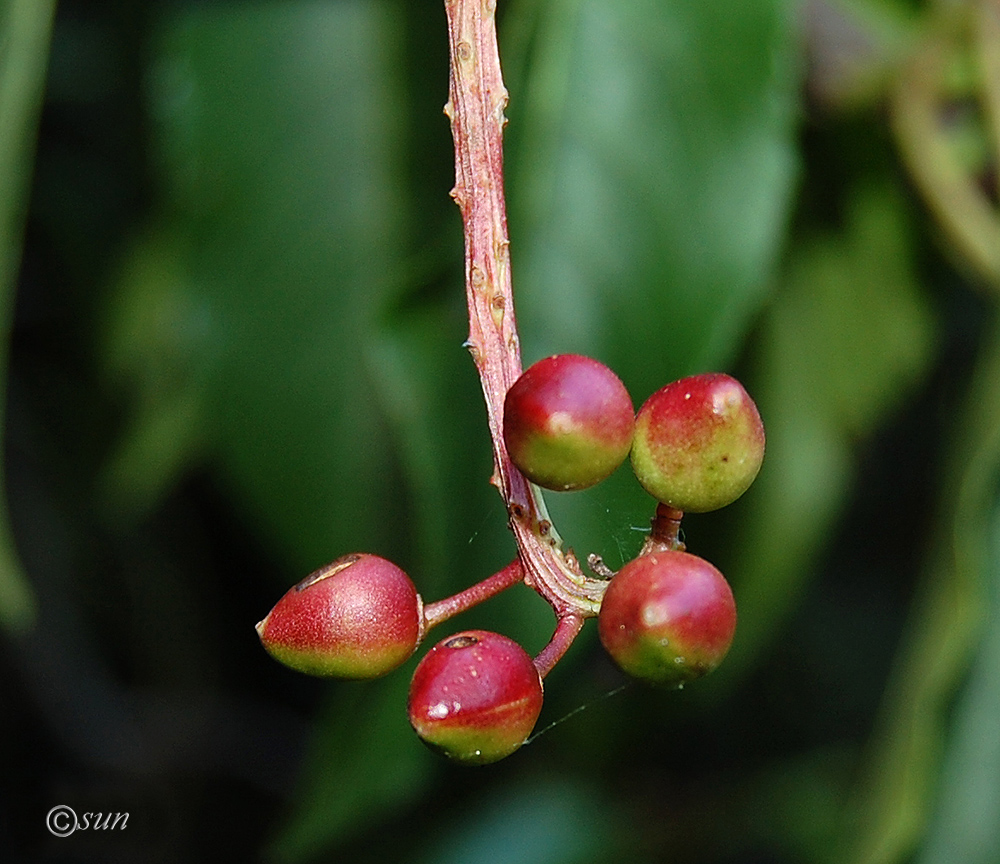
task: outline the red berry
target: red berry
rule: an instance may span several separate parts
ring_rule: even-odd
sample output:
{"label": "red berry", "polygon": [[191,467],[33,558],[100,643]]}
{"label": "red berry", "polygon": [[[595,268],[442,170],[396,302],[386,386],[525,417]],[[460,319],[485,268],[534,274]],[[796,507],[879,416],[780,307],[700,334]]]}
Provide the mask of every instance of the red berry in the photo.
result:
{"label": "red berry", "polygon": [[598,632],[602,644],[621,669],[634,677],[661,684],[680,684],[707,674],[716,668],[729,650],[736,626],[736,607],[730,587],[720,572],[707,561],[683,551],[663,551],[641,556],[627,563],[609,582],[598,617]]}
{"label": "red berry", "polygon": [[701,374],[668,384],[650,397],[638,412],[631,455],[633,469],[642,486],[657,500],[681,511],[706,512],[727,505],[742,495],[755,479],[763,460],[765,441],[763,425],[754,402],[737,380],[725,374]]}
{"label": "red berry", "polygon": [[311,574],[287,592],[257,627],[262,644],[274,658],[296,670],[314,675],[347,678],[373,678],[386,674],[404,662],[415,650],[421,638],[422,602],[407,574],[388,560],[370,554],[352,554],[343,557]]}
{"label": "red berry", "polygon": [[530,481],[549,489],[564,491],[587,488],[610,475],[625,459],[631,446],[635,411],[626,388],[611,369],[594,359],[568,353],[540,360],[523,373],[506,394],[504,410],[504,440],[511,460]]}
{"label": "red berry", "polygon": [[468,764],[485,764],[507,757],[524,743],[534,726],[542,707],[543,695],[542,680],[529,655],[514,641],[502,635],[486,631],[474,630],[459,633],[437,644],[419,663],[411,683],[408,704],[409,721],[423,742],[453,759]]}

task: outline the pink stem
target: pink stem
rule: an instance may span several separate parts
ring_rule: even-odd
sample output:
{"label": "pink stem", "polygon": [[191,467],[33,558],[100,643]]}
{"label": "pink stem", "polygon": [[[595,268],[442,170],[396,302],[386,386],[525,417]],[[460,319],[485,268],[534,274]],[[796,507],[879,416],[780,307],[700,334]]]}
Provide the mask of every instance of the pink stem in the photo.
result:
{"label": "pink stem", "polygon": [[452,596],[430,604],[424,607],[424,632],[450,618],[498,594],[523,580],[524,574],[520,560],[515,560],[493,575],[470,587]]}
{"label": "pink stem", "polygon": [[455,148],[456,181],[452,193],[462,214],[465,237],[465,274],[470,327],[467,345],[478,370],[485,399],[495,465],[492,481],[504,499],[524,572],[524,581],[549,601],[560,618],[570,612],[588,618],[596,615],[607,583],[585,577],[573,555],[562,553],[558,537],[548,518],[540,492],[511,464],[502,438],[504,396],[522,370],[513,299],[504,193],[502,135],[508,94],[502,80],[494,22],[495,0],[444,0],[448,19],[451,68],[449,98],[444,111],[450,119]]}
{"label": "pink stem", "polygon": [[546,646],[534,659],[534,665],[543,679],[564,655],[583,627],[585,619],[580,615],[569,613],[559,618],[557,625],[552,637]]}

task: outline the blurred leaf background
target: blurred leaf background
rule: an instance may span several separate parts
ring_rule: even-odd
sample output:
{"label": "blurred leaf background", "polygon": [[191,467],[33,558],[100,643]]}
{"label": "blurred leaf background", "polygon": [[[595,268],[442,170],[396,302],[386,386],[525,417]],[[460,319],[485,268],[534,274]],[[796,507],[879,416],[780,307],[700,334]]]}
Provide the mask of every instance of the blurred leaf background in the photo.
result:
{"label": "blurred leaf background", "polygon": [[[504,762],[478,771],[449,766],[423,748],[405,722],[409,665],[376,683],[307,680],[270,661],[252,627],[303,574],[350,550],[394,558],[431,601],[501,568],[514,553],[501,502],[487,482],[492,460],[477,377],[466,353],[461,224],[453,203],[444,6],[436,0],[65,1],[0,1],[0,289],[4,298],[5,496],[0,522],[0,620],[4,624],[0,847],[8,861],[402,861],[474,864],[853,862],[1000,862],[1000,501],[1000,346],[993,309],[1000,284],[1000,18],[993,2],[922,4],[890,0],[502,0],[498,13],[509,105],[506,166],[515,291],[525,362],[566,350],[594,355],[617,369],[638,405],[663,383],[700,370],[733,371],[759,400],[769,449],[759,482],[730,509],[684,520],[688,548],[718,563],[735,587],[741,622],[730,659],[713,677],[676,693],[626,686],[588,629],[548,679],[542,736]],[[547,498],[559,530],[578,553],[598,552],[614,568],[637,553],[653,507],[626,467],[592,490]],[[546,603],[523,587],[465,614],[456,624],[498,629],[539,651],[554,624]],[[127,831],[54,839],[43,816],[56,804],[130,814]]]}

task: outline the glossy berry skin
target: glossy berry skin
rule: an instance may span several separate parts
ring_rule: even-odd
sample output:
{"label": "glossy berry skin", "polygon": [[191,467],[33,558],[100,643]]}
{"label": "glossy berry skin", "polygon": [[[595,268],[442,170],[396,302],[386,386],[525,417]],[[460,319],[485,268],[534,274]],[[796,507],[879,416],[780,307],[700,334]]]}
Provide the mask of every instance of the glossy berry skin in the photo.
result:
{"label": "glossy berry skin", "polygon": [[375,678],[390,672],[412,655],[421,638],[422,602],[412,582],[404,571],[386,559],[368,554],[352,554],[343,557],[311,574],[287,592],[256,628],[262,644],[273,657],[291,668],[312,675],[353,679]]}
{"label": "glossy berry skin", "polygon": [[633,469],[642,486],[660,502],[682,511],[707,512],[727,505],[742,495],[755,479],[763,460],[765,443],[764,427],[754,402],[736,379],[724,374],[710,373],[685,378],[667,385],[652,395],[638,411],[631,455]]}
{"label": "glossy berry skin", "polygon": [[548,489],[563,491],[584,489],[606,478],[625,460],[631,447],[635,411],[626,388],[611,369],[593,358],[565,353],[540,360],[524,372],[509,390],[505,399],[503,430],[505,443],[512,462],[529,480]]}
{"label": "glossy berry skin", "polygon": [[700,677],[715,669],[729,650],[736,627],[736,606],[730,587],[720,572],[707,561],[683,551],[662,551],[641,556],[627,563],[609,582],[598,617],[598,631],[601,642],[620,668],[631,676],[657,684],[676,686]]}
{"label": "glossy berry skin", "polygon": [[437,643],[420,662],[412,679],[408,703],[409,720],[419,737],[432,748],[459,762],[471,765],[487,764],[508,756],[522,745],[534,727],[542,706],[543,696],[542,680],[530,657],[516,642],[502,635],[483,630],[469,630]]}

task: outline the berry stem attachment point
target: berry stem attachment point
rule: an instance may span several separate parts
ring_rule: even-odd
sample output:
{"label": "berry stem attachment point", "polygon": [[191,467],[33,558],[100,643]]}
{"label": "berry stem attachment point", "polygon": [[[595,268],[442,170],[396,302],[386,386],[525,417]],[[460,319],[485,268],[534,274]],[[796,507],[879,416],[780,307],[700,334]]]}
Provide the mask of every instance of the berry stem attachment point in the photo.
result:
{"label": "berry stem attachment point", "polygon": [[524,581],[524,571],[521,563],[518,558],[493,575],[470,587],[448,598],[424,606],[424,632],[460,613],[500,593],[510,587]]}
{"label": "berry stem attachment point", "polygon": [[556,628],[548,644],[534,659],[534,664],[543,680],[551,670],[564,655],[583,627],[585,618],[577,614],[569,613],[559,618]]}
{"label": "berry stem attachment point", "polygon": [[540,492],[511,462],[503,438],[504,399],[508,390],[523,372],[515,318],[503,181],[502,138],[508,94],[502,80],[494,17],[496,0],[445,0],[449,35],[450,71],[449,98],[444,110],[451,123],[455,153],[456,179],[452,194],[461,211],[465,240],[465,276],[470,328],[466,344],[476,366],[484,393],[495,464],[493,480],[506,504],[526,582],[552,605],[558,618],[570,613],[593,618],[597,613],[607,583],[586,577],[573,557],[563,553]]}
{"label": "berry stem attachment point", "polygon": [[651,530],[639,554],[644,555],[660,551],[685,551],[685,545],[679,538],[681,522],[683,515],[682,511],[659,502],[654,517],[651,521]]}

